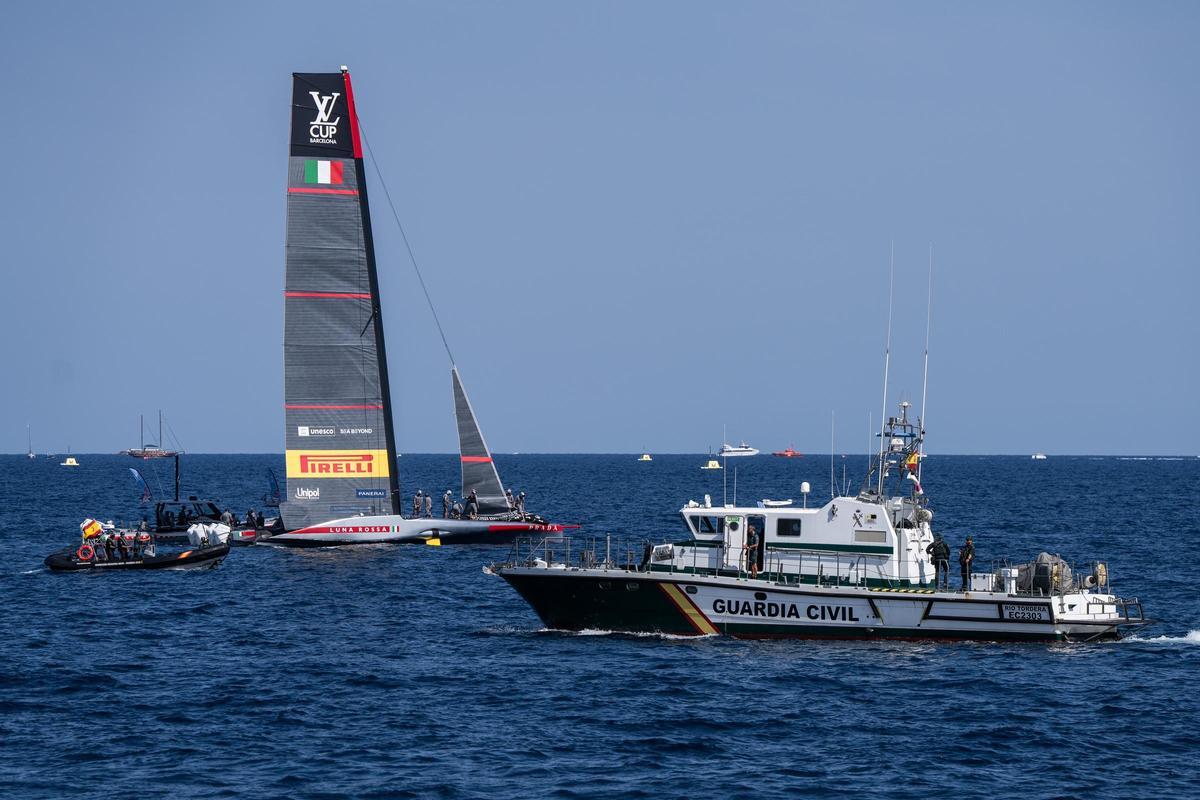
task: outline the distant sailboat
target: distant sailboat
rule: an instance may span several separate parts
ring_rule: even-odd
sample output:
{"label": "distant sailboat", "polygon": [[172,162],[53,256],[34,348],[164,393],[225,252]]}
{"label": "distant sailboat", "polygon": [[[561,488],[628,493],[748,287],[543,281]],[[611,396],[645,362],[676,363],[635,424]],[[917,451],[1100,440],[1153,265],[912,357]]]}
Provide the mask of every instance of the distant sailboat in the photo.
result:
{"label": "distant sailboat", "polygon": [[28,445],[27,458],[32,460],[37,458],[32,448],[31,437],[31,432],[30,427],[31,426],[27,425],[27,435]]}
{"label": "distant sailboat", "polygon": [[139,448],[120,451],[121,454],[143,459],[171,457],[178,455],[179,451],[163,449],[160,445],[163,441],[163,417],[160,409],[158,415],[159,426],[158,435],[159,444],[152,444],[147,445],[144,441],[144,417],[139,414],[139,437],[140,443]]}

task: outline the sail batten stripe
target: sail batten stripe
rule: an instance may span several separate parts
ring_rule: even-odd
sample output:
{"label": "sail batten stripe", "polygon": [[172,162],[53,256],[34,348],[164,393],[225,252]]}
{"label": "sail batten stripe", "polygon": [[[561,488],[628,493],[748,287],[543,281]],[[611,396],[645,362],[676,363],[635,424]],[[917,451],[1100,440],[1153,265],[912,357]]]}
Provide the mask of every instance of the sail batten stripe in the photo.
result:
{"label": "sail batten stripe", "polygon": [[493,459],[489,456],[462,456],[460,461],[471,463],[490,463]]}
{"label": "sail batten stripe", "polygon": [[357,196],[359,191],[351,189],[333,189],[317,188],[295,187],[289,187],[288,193],[305,194],[342,195],[353,196]]}
{"label": "sail batten stripe", "polygon": [[285,404],[285,409],[302,410],[382,410],[382,404],[337,405],[317,404]]}
{"label": "sail batten stripe", "polygon": [[368,293],[317,292],[289,291],[285,291],[285,297],[304,298],[352,299],[371,299],[372,295]]}

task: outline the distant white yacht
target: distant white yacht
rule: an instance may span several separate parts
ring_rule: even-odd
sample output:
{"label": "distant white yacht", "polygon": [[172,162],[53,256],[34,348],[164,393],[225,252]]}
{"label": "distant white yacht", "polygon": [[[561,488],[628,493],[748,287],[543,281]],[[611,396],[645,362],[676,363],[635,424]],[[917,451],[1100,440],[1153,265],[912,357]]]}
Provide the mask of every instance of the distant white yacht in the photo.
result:
{"label": "distant white yacht", "polygon": [[755,456],[759,454],[759,450],[749,446],[743,440],[737,447],[724,442],[718,454],[723,457]]}
{"label": "distant white yacht", "polygon": [[1034,460],[1046,460],[1047,458],[1046,454],[1041,452],[1037,452],[1030,457]]}

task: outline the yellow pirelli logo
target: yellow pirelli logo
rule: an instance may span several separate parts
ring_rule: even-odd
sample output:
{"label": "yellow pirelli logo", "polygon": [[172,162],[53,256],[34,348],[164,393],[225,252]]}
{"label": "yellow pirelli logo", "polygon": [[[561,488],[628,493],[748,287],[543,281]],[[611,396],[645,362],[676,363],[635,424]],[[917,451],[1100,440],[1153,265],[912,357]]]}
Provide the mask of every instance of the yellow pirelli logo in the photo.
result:
{"label": "yellow pirelli logo", "polygon": [[387,450],[288,450],[286,454],[287,478],[372,478],[387,477],[389,473]]}

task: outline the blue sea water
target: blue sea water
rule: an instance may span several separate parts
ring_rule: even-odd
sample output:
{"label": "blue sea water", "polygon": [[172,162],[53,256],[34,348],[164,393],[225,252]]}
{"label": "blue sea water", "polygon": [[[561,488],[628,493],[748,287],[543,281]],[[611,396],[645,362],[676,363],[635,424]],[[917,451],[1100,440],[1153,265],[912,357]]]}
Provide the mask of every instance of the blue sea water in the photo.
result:
{"label": "blue sea water", "polygon": [[[79,469],[59,468],[58,459],[0,456],[0,796],[17,798],[236,797],[742,798],[878,796],[900,798],[1119,798],[1200,797],[1200,573],[1193,559],[1200,540],[1200,460],[931,456],[924,469],[936,527],[955,545],[973,534],[981,563],[997,558],[1028,559],[1044,548],[1073,560],[1106,557],[1118,593],[1140,597],[1157,624],[1121,642],[1089,645],[850,643],[549,633],[506,583],[481,571],[507,548],[392,546],[297,551],[263,547],[236,549],[218,569],[200,572],[58,575],[41,568],[44,555],[76,540],[82,517],[140,519],[131,459],[81,454]],[[689,499],[719,498],[734,472],[700,472],[703,456],[659,456],[647,464],[627,455],[498,455],[506,483],[528,493],[530,509],[584,526],[581,535],[677,536],[677,509]],[[266,491],[266,467],[282,475],[282,456],[185,455],[183,491],[218,498],[242,514]],[[796,497],[800,480],[812,482],[814,500],[828,496],[829,456],[787,460],[764,457],[736,460],[738,499]],[[401,457],[404,490],[441,492],[457,485],[457,459],[440,454]],[[159,464],[149,483],[169,490],[169,468]],[[862,476],[862,456],[846,459],[849,476]]]}

